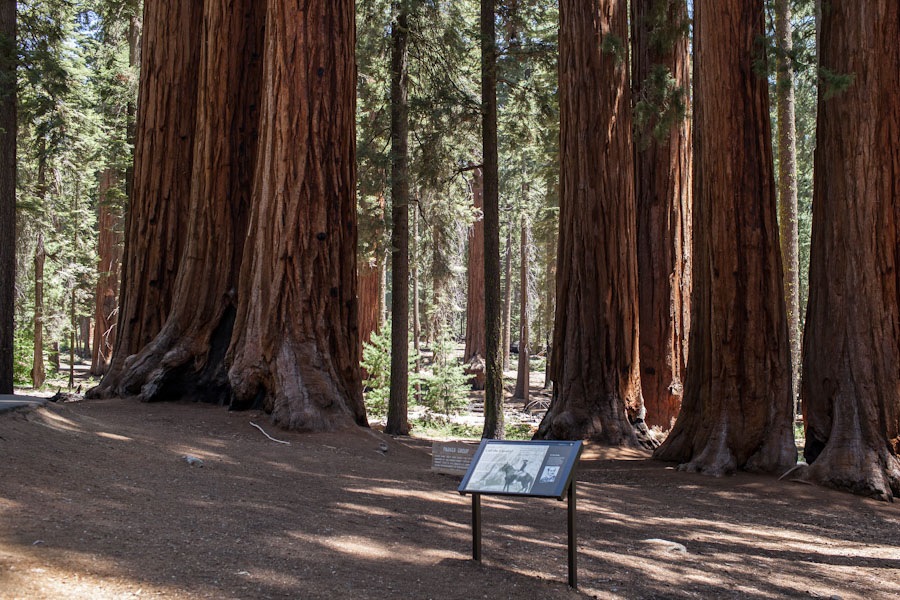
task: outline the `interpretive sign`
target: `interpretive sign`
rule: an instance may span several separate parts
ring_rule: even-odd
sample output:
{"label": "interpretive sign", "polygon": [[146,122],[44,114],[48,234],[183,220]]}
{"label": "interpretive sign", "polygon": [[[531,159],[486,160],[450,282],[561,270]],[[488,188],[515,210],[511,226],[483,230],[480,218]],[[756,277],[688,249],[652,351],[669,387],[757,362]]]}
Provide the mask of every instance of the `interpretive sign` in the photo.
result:
{"label": "interpretive sign", "polygon": [[434,441],[432,451],[432,471],[453,475],[465,475],[478,448],[472,443]]}
{"label": "interpretive sign", "polygon": [[480,445],[458,490],[462,494],[472,494],[472,504],[473,560],[481,561],[482,538],[481,495],[500,495],[568,499],[568,552],[569,584],[573,589],[577,588],[576,497],[574,470],[582,450],[582,441],[509,441],[483,440]]}
{"label": "interpretive sign", "polygon": [[459,488],[459,493],[478,493],[500,495],[518,495],[557,498],[561,499],[565,497],[572,470],[580,455],[582,446],[581,441],[509,441],[483,440],[468,471]]}

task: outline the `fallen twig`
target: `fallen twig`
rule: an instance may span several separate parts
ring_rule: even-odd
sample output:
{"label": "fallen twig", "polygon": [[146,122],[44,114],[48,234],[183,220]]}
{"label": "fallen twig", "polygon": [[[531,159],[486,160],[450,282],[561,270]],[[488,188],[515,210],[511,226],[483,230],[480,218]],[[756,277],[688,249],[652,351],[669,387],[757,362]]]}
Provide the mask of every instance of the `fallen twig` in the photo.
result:
{"label": "fallen twig", "polygon": [[287,445],[290,445],[290,442],[276,439],[271,436],[263,430],[260,426],[253,422],[249,423],[256,428],[261,432],[269,439],[274,442]]}

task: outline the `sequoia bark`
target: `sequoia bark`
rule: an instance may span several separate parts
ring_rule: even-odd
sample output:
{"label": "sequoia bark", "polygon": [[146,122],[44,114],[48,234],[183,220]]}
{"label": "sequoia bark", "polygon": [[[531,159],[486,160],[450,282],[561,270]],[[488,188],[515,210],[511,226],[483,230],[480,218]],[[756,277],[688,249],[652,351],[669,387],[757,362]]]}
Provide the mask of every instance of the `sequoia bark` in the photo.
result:
{"label": "sequoia bark", "polygon": [[694,271],[690,347],[684,398],[676,425],[654,456],[680,462],[683,470],[719,475],[740,469],[776,472],[797,463],[793,439],[790,355],[778,237],[767,80],[756,68],[765,58],[759,40],[765,37],[763,0],[698,0],[694,6],[695,124],[693,238]]}

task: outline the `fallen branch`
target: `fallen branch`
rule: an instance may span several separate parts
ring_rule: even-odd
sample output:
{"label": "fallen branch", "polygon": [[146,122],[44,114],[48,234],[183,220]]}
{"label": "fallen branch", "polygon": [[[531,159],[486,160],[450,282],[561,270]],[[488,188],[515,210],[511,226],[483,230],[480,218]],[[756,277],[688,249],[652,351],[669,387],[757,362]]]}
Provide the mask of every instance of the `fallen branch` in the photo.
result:
{"label": "fallen branch", "polygon": [[259,430],[264,435],[270,440],[277,443],[288,445],[290,445],[290,442],[276,439],[271,436],[263,430],[260,426],[253,422],[250,422],[251,425]]}

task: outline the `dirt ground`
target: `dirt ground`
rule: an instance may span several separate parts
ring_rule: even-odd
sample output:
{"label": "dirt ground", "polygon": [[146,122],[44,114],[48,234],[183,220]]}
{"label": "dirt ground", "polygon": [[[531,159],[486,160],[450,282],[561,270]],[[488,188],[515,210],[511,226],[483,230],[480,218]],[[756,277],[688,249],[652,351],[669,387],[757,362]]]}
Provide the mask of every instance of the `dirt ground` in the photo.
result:
{"label": "dirt ground", "polygon": [[[484,561],[471,562],[470,498],[457,495],[458,478],[431,473],[430,441],[390,438],[369,429],[317,436],[274,431],[265,415],[194,404],[139,404],[121,401],[91,401],[0,415],[0,599],[206,598],[412,598],[416,599],[531,598],[900,598],[900,507],[811,486],[750,475],[716,479],[677,472],[669,465],[589,446],[578,472],[579,590],[566,586],[566,504],[552,500],[484,497]],[[269,441],[251,422],[291,445]],[[184,456],[198,457],[204,465],[190,466]]]}

